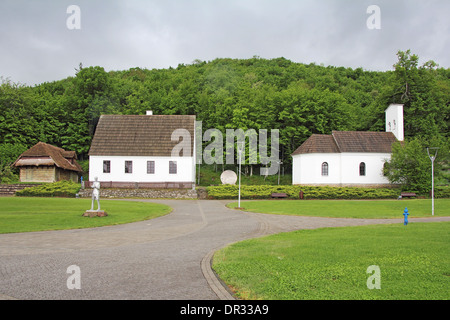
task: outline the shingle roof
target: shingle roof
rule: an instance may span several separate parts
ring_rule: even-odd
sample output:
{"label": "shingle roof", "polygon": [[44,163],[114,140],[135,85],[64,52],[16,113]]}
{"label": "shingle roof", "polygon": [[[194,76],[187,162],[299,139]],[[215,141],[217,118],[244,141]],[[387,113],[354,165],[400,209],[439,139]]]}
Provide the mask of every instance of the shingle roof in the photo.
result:
{"label": "shingle roof", "polygon": [[394,134],[391,132],[371,132],[349,131],[333,131],[332,134],[341,152],[358,152],[381,153],[391,153],[392,149],[392,144],[397,141]]}
{"label": "shingle roof", "polygon": [[309,153],[333,153],[352,152],[359,153],[363,152],[370,153],[391,153],[392,149],[392,144],[397,141],[397,140],[392,132],[372,132],[350,131],[332,131],[332,135],[314,134],[309,138],[298,148],[291,154],[293,155]]}
{"label": "shingle roof", "polygon": [[298,148],[294,151],[293,155],[297,154],[310,153],[338,153],[340,152],[332,135],[317,134],[313,134]]}
{"label": "shingle roof", "polygon": [[190,143],[191,154],[189,156],[193,155],[195,120],[195,115],[102,115],[99,120],[89,153],[92,156],[171,156],[172,149],[180,142],[171,140],[172,134],[176,129],[186,129],[190,132],[191,141],[185,141],[185,143]]}
{"label": "shingle roof", "polygon": [[82,171],[82,169],[76,160],[76,153],[73,151],[68,151],[43,142],[38,142],[38,143],[20,155],[13,165],[18,167],[22,166],[35,165],[35,166],[42,165],[55,165],[60,168],[73,171],[80,172]]}

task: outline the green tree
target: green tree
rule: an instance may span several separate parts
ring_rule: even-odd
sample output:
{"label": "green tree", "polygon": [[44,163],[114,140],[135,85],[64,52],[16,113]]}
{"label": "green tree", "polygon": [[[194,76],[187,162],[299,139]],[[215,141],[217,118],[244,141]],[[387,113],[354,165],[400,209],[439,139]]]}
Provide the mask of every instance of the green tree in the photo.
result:
{"label": "green tree", "polygon": [[17,83],[13,83],[8,80],[2,80],[0,87],[0,143],[10,143],[33,144],[37,142],[40,124],[36,120],[36,115],[41,110],[33,108],[33,104],[36,97],[32,89],[32,88]]}
{"label": "green tree", "polygon": [[436,70],[437,64],[433,61],[428,61],[419,67],[419,57],[408,50],[406,51],[397,51],[398,61],[394,64],[395,72],[395,78],[393,86],[393,101],[404,105],[405,132],[405,136],[410,137],[414,137],[419,136],[428,138],[429,137],[440,135],[444,132],[448,132],[448,124],[446,120],[450,111],[448,96],[443,95],[438,85],[438,74]]}
{"label": "green tree", "polygon": [[11,166],[14,162],[23,152],[27,150],[27,146],[22,144],[16,143],[2,143],[0,146],[0,183],[7,183],[12,181],[17,180],[16,172]]}
{"label": "green tree", "polygon": [[75,150],[82,160],[85,157],[89,149],[95,126],[101,114],[107,114],[118,113],[120,108],[118,104],[118,100],[113,89],[113,81],[109,75],[102,67],[96,66],[94,67],[82,68],[77,72],[76,76],[72,81],[72,86],[65,91],[66,109],[66,129],[61,136],[61,147],[70,150]]}
{"label": "green tree", "polygon": [[443,140],[435,139],[428,141],[418,137],[402,142],[398,142],[393,145],[392,155],[390,160],[385,162],[383,173],[391,183],[400,184],[406,189],[423,193],[431,191],[431,162],[428,156],[426,148],[431,146],[436,147],[440,147],[439,155],[434,164],[436,181],[442,178],[442,168],[448,159],[448,146]]}

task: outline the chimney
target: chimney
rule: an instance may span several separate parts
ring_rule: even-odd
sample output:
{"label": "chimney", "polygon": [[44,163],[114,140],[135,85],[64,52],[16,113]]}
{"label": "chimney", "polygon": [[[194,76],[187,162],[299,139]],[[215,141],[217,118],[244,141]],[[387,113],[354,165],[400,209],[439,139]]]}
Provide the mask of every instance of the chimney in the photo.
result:
{"label": "chimney", "polygon": [[399,141],[404,141],[404,131],[403,108],[403,104],[390,104],[388,108],[385,110],[386,126],[386,132],[392,132]]}
{"label": "chimney", "polygon": [[147,110],[146,113],[146,115],[153,115],[153,114],[152,110]]}

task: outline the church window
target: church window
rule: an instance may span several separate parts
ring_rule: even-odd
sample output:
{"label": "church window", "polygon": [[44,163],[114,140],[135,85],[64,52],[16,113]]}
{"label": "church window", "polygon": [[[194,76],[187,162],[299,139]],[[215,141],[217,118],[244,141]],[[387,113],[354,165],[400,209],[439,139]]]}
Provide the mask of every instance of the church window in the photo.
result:
{"label": "church window", "polygon": [[366,174],[366,166],[364,162],[361,162],[359,166],[359,172],[360,176],[365,176]]}
{"label": "church window", "polygon": [[328,164],[327,162],[323,162],[322,165],[322,176],[328,176]]}

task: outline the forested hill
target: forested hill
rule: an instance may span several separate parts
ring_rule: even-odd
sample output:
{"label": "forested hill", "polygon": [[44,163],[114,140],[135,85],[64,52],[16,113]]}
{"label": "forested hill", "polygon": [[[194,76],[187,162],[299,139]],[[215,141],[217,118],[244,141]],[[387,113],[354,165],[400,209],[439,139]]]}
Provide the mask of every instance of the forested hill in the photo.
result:
{"label": "forested hill", "polygon": [[431,61],[419,66],[418,57],[408,52],[398,51],[397,57],[393,54],[392,71],[376,72],[340,67],[327,67],[311,64],[295,63],[284,58],[266,59],[255,57],[248,59],[217,59],[209,62],[195,61],[189,65],[180,65],[176,68],[153,70],[134,68],[128,70],[106,72],[101,66],[87,67],[80,65],[73,77],[32,87],[19,84],[3,79],[0,89],[0,143],[29,146],[42,141],[70,150],[75,150],[80,157],[86,159],[96,122],[101,114],[145,114],[146,110],[152,110],[154,114],[195,114],[203,123],[203,129],[216,128],[224,131],[228,128],[280,130],[280,150],[284,163],[290,163],[290,154],[313,133],[329,133],[333,130],[365,130],[384,131],[384,111],[390,103],[403,103],[405,107],[405,133],[407,137],[418,136],[441,136],[448,139],[450,89],[450,70],[438,67]]}

